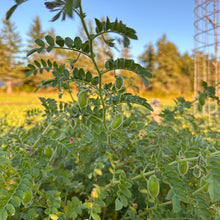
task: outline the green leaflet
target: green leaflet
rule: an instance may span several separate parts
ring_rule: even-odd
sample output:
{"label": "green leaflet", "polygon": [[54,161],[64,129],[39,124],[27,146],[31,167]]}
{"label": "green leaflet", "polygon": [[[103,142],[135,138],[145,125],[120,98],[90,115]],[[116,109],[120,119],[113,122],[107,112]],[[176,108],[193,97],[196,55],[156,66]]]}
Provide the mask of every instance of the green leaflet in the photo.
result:
{"label": "green leaflet", "polygon": [[55,44],[55,42],[52,36],[48,35],[47,36],[46,34],[45,39],[50,46],[54,46]]}
{"label": "green leaflet", "polygon": [[211,219],[213,215],[210,209],[209,208],[210,203],[208,199],[207,198],[206,194],[199,194],[195,196],[193,202],[194,206],[197,211],[198,215],[202,220]]}
{"label": "green leaflet", "polygon": [[14,5],[7,11],[6,16],[7,21],[8,20],[16,9],[18,5],[19,4],[16,4]]}
{"label": "green leaflet", "polygon": [[45,45],[44,41],[40,39],[36,39],[35,42],[37,45],[43,48],[45,47]]}
{"label": "green leaflet", "polygon": [[96,18],[95,17],[96,29],[96,33],[98,34],[93,37],[95,38],[101,34],[105,33],[106,32],[111,32],[119,34],[125,37],[125,46],[128,46],[130,42],[128,41],[129,37],[131,39],[137,40],[138,39],[135,30],[131,28],[126,26],[122,21],[118,21],[118,19],[117,18],[114,22],[110,22],[109,18],[107,16],[106,21],[101,21]]}
{"label": "green leaflet", "polygon": [[181,210],[181,206],[180,201],[176,195],[174,195],[172,199],[172,203],[174,212],[177,213]]}
{"label": "green leaflet", "polygon": [[24,194],[22,201],[22,204],[26,207],[31,203],[33,195],[32,194],[32,190],[30,189],[28,189]]}
{"label": "green leaflet", "polygon": [[215,202],[220,200],[220,166],[220,156],[211,156],[209,162],[210,166],[207,182],[208,184],[209,182],[208,191],[212,202]]}
{"label": "green leaflet", "polygon": [[82,46],[82,41],[80,37],[75,37],[74,40],[74,47],[78,50],[80,50]]}
{"label": "green leaflet", "polygon": [[61,47],[63,47],[64,46],[65,40],[60,36],[56,36],[56,44]]}
{"label": "green leaflet", "polygon": [[123,93],[125,94],[120,94],[112,97],[112,99],[111,99],[109,104],[113,104],[116,105],[122,103],[131,103],[141,105],[150,110],[151,111],[153,111],[153,109],[149,103],[148,104],[147,99],[137,96],[135,96],[130,93]]}
{"label": "green leaflet", "polygon": [[96,25],[97,27],[96,28],[96,32],[99,33],[102,31],[102,24],[99,20],[95,18]]}
{"label": "green leaflet", "polygon": [[147,87],[149,84],[147,78],[152,78],[152,74],[149,72],[139,64],[135,63],[134,60],[128,59],[120,58],[115,60],[111,59],[107,60],[105,64],[105,66],[106,70],[103,73],[103,74],[109,71],[119,69],[127,70],[135,73],[141,78],[144,83],[145,86]]}
{"label": "green leaflet", "polygon": [[123,205],[121,201],[117,198],[115,201],[115,210],[118,211],[122,209]]}
{"label": "green leaflet", "polygon": [[76,197],[72,197],[71,201],[69,201],[71,200],[67,201],[67,204],[64,208],[65,214],[66,214],[68,218],[75,218],[79,215],[77,214],[81,214],[82,212],[83,206],[81,201]]}
{"label": "green leaflet", "polygon": [[72,39],[70,37],[66,37],[64,41],[65,41],[65,44],[66,46],[71,48],[72,47],[74,43]]}
{"label": "green leaflet", "polygon": [[9,215],[13,215],[15,212],[15,208],[12,204],[8,203],[5,207]]}
{"label": "green leaflet", "polygon": [[173,198],[175,195],[175,199],[172,201],[175,202],[179,200],[185,203],[188,203],[187,195],[186,193],[186,189],[183,180],[179,178],[179,176],[177,172],[174,167],[168,165],[164,165],[164,174],[163,172],[164,177],[164,181],[168,184],[169,184],[170,188],[171,188],[173,193]]}
{"label": "green leaflet", "polygon": [[12,205],[15,207],[19,207],[21,203],[21,199],[17,196],[13,196],[11,200]]}
{"label": "green leaflet", "polygon": [[124,80],[122,76],[117,76],[115,81],[115,85],[116,89],[121,89],[122,88],[124,84]]}
{"label": "green leaflet", "polygon": [[101,220],[100,216],[96,213],[92,213],[91,215],[94,220]]}
{"label": "green leaflet", "polygon": [[0,219],[3,220],[7,220],[8,216],[7,212],[5,208],[0,208]]}
{"label": "green leaflet", "polygon": [[[42,39],[38,39],[35,41],[38,46],[40,46],[40,48],[35,48],[30,50],[27,54],[27,56],[29,56],[34,53],[36,52],[41,53],[45,48],[48,53],[52,51],[57,44],[58,48],[59,47],[63,49],[64,45],[71,49],[74,48],[75,50],[79,50],[82,49],[82,52],[88,53],[89,51],[89,45],[87,40],[85,43],[82,43],[82,41],[80,37],[75,37],[74,40],[69,37],[67,37],[64,39],[60,36],[56,36],[56,39],[49,35],[46,35],[45,38],[47,45],[48,43],[47,47],[45,43]],[[55,44],[56,42],[56,45]]]}
{"label": "green leaflet", "polygon": [[73,16],[73,0],[66,0],[65,9],[66,14],[70,17],[72,18]]}
{"label": "green leaflet", "polygon": [[38,49],[36,48],[32,49],[27,53],[27,56],[29,56],[34,53],[38,51]]}

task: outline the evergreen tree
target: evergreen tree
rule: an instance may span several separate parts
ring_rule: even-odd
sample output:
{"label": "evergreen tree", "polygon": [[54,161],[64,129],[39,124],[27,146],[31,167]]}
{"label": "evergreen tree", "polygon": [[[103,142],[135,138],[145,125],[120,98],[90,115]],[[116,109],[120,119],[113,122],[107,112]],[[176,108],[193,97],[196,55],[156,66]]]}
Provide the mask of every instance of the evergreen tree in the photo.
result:
{"label": "evergreen tree", "polygon": [[[145,46],[145,50],[138,58],[139,60],[146,69],[153,74],[153,78],[155,77],[156,67],[156,63],[157,59],[156,54],[154,47],[152,43],[150,43]],[[154,79],[150,79],[149,81],[150,83],[148,88],[145,88],[142,82],[142,81],[139,80],[138,84],[140,84],[139,86],[139,88],[141,84],[142,91],[143,90],[153,90],[154,87],[155,89],[154,83],[155,85],[155,81]]]}
{"label": "evergreen tree", "polygon": [[130,53],[130,48],[128,47],[123,47],[121,51],[121,57],[127,59],[132,59],[132,55]]}
{"label": "evergreen tree", "polygon": [[167,41],[166,36],[167,35],[163,35],[161,39],[157,42],[157,59],[158,67],[157,71],[162,75],[167,78],[168,77],[174,77],[180,74],[180,69],[181,65],[180,58],[180,54],[178,51],[177,47],[171,42]]}
{"label": "evergreen tree", "polygon": [[143,65],[148,71],[153,73],[154,72],[156,71],[155,66],[156,60],[156,56],[153,44],[151,43],[150,43],[144,47],[146,48],[143,54],[139,56],[139,59],[140,61]]}
{"label": "evergreen tree", "polygon": [[8,61],[12,64],[16,55],[17,54],[19,53],[21,46],[21,38],[19,34],[16,30],[16,27],[14,23],[12,23],[8,20],[3,20],[3,28],[1,31],[1,33],[3,44],[7,45]]}
{"label": "evergreen tree", "polygon": [[156,73],[155,71],[153,82],[152,89],[156,90],[156,92],[162,93],[167,92],[171,92],[178,93],[179,81],[178,83],[179,76],[181,72],[181,56],[177,49],[176,45],[169,41],[167,41],[166,35],[163,35],[161,39],[158,40],[157,45],[156,66],[157,64]]}
{"label": "evergreen tree", "polygon": [[20,64],[18,55],[20,51],[21,45],[21,39],[19,34],[16,30],[16,27],[14,23],[12,23],[8,20],[3,20],[3,28],[2,28],[0,36],[1,40],[0,45],[1,43],[1,56],[2,58],[0,68],[1,68],[0,72],[0,76],[1,80],[6,82],[7,86],[7,92],[10,93],[12,92],[12,85],[16,83],[16,84],[20,82],[25,78],[25,74],[23,68]]}
{"label": "evergreen tree", "polygon": [[[28,51],[34,48],[38,48],[39,47],[35,42],[36,39],[40,39],[44,40],[45,35],[48,34],[52,36],[55,40],[55,30],[52,28],[51,28],[47,31],[43,31],[40,19],[37,15],[33,20],[29,30],[27,34],[28,36],[28,41],[27,39],[28,44],[27,47],[27,51]],[[48,54],[47,52],[43,51],[40,55],[36,53],[27,58],[29,59],[29,63],[31,63],[35,60],[37,60],[41,58],[45,60],[46,60],[49,58],[51,60],[58,60],[59,57],[61,62],[62,62],[62,55],[59,54],[63,52],[60,50],[54,50]],[[51,77],[51,73],[45,71],[41,74],[39,74],[36,76],[31,75],[33,76],[28,77],[26,82],[29,86],[34,87],[41,83],[42,80],[47,80]]]}
{"label": "evergreen tree", "polygon": [[181,57],[181,75],[179,76],[180,80],[178,81],[182,82],[180,84],[181,93],[184,93],[184,90],[191,91],[193,91],[194,83],[194,78],[193,80],[194,74],[194,61],[193,57],[188,54],[189,53],[184,53]]}
{"label": "evergreen tree", "polygon": [[6,52],[7,52],[7,48],[6,45],[3,44],[2,39],[1,37],[0,39],[0,80],[4,81],[5,79],[6,77],[7,79],[7,74],[10,70],[10,66],[8,64],[8,60]]}
{"label": "evergreen tree", "polygon": [[188,54],[189,53],[184,53],[181,57],[181,63],[182,61],[181,68],[181,74],[184,75],[192,77],[194,72],[194,61],[193,57]]}
{"label": "evergreen tree", "polygon": [[155,50],[151,43],[147,45],[144,52],[139,56],[139,60],[147,70],[153,74],[153,78],[150,80],[150,84],[147,90],[153,91],[157,93],[166,93],[170,92],[177,93],[185,93],[192,90],[193,86],[193,74],[194,62],[193,57],[186,53],[182,57],[176,45],[166,39],[168,38],[164,34],[161,39],[158,39]]}
{"label": "evergreen tree", "polygon": [[47,34],[51,36],[55,39],[56,35],[55,30],[52,26],[47,32]]}
{"label": "evergreen tree", "polygon": [[46,33],[42,30],[41,21],[40,23],[40,19],[37,15],[33,20],[33,24],[32,22],[29,32],[28,33],[29,40],[28,38],[28,50],[30,50],[30,49],[38,47],[35,42],[36,39],[43,39],[45,34]]}

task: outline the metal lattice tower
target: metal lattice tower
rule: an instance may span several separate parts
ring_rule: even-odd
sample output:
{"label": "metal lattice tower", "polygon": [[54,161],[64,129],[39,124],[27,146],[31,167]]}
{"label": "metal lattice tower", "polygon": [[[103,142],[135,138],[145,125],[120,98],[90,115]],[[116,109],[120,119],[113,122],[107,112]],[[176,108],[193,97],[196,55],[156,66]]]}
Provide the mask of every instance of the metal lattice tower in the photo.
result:
{"label": "metal lattice tower", "polygon": [[[203,90],[201,84],[202,81],[206,81],[211,86],[215,85],[220,79],[220,59],[219,55],[220,51],[220,41],[219,43],[220,37],[220,0],[195,0],[194,17],[194,25],[195,33],[194,37],[195,41],[194,61],[194,95],[196,98],[198,94],[197,92]],[[210,119],[213,114],[217,116],[218,112],[218,108],[217,103],[209,99],[206,103],[205,107],[203,107],[203,115],[208,115]],[[220,87],[216,88],[218,98],[220,94]],[[198,113],[195,105],[194,112],[195,114]]]}

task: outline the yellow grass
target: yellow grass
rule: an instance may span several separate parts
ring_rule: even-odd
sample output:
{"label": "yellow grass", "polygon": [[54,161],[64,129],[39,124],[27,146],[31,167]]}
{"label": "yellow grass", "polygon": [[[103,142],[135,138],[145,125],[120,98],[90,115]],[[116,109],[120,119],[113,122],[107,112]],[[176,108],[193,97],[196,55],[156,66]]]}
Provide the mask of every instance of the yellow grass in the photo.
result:
{"label": "yellow grass", "polygon": [[[5,121],[8,125],[16,126],[22,126],[25,122],[26,115],[28,110],[35,109],[38,111],[42,111],[43,109],[40,102],[39,97],[52,98],[59,100],[58,95],[57,93],[15,93],[10,95],[3,93],[1,94],[0,95],[0,119]],[[169,96],[162,96],[150,94],[146,93],[145,96],[149,103],[151,103],[151,100],[155,98],[159,99],[162,108],[166,106],[170,106],[174,105],[174,101],[173,100],[177,97],[173,95]],[[65,94],[60,101],[70,101],[71,99],[69,95],[70,94]],[[189,96],[185,98],[188,100],[192,100],[192,96]],[[73,94],[74,97],[76,97],[76,94]]]}

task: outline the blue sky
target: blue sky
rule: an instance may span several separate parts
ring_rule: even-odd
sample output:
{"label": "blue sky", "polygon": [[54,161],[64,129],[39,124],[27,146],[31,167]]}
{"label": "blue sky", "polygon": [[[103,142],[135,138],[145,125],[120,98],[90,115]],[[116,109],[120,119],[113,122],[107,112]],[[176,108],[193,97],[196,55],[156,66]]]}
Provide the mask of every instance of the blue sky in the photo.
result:
{"label": "blue sky", "polygon": [[[194,0],[113,0],[110,1],[106,0],[82,0],[84,10],[87,15],[87,19],[92,19],[95,17],[100,18],[103,16],[107,16],[113,21],[116,17],[128,26],[136,30],[139,40],[131,42],[131,52],[135,59],[144,52],[144,46],[149,43],[156,44],[157,40],[162,37],[163,33],[167,35],[167,39],[175,44],[181,53],[187,52],[191,54],[194,47],[194,42],[193,38],[194,30],[193,24],[194,18]],[[44,6],[44,0],[29,0],[21,5],[12,16],[11,19],[16,25],[20,34],[24,40],[27,38],[27,33],[34,18],[38,15],[40,17],[43,30],[48,30],[51,26],[56,30],[56,34],[65,37],[69,36],[72,37],[76,36],[80,26],[78,18],[74,20],[68,19],[64,22],[58,21],[54,22],[50,22],[50,20],[54,14],[49,12]],[[1,3],[0,12],[0,19],[2,20],[7,10],[14,4],[14,0],[8,0]],[[0,23],[0,28],[3,26]]]}

